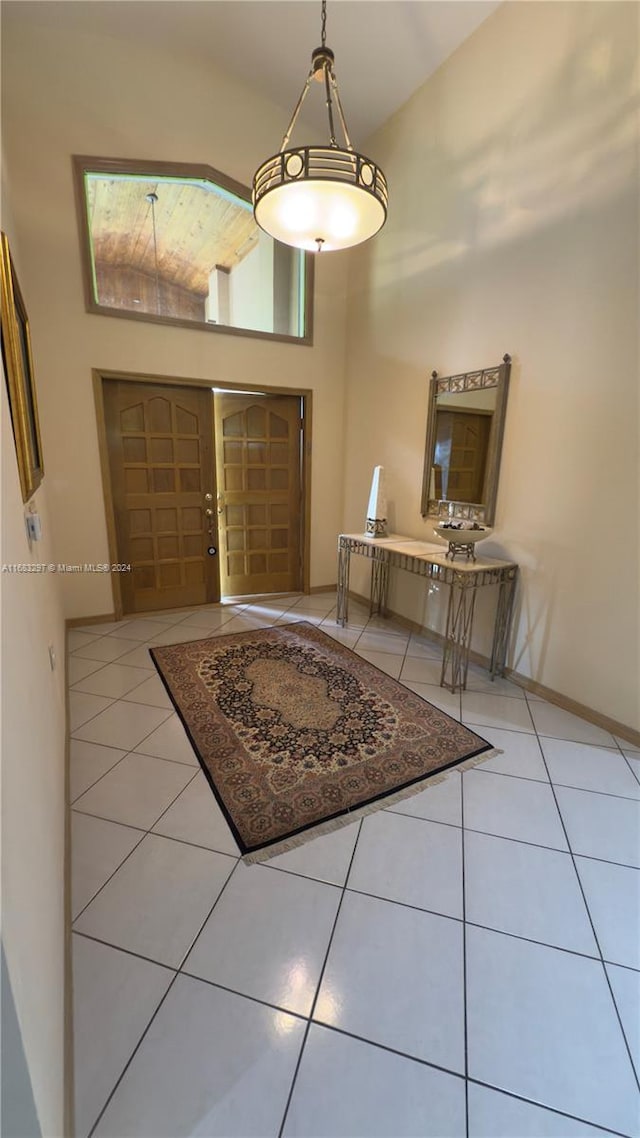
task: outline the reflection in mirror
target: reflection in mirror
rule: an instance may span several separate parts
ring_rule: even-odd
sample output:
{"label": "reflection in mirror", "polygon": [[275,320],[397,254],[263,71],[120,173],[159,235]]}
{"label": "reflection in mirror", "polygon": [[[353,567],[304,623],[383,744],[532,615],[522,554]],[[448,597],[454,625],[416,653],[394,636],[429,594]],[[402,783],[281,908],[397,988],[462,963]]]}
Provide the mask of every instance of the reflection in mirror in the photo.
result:
{"label": "reflection in mirror", "polygon": [[447,516],[491,524],[494,519],[500,458],[511,358],[505,354],[502,365],[440,379],[434,371],[431,381],[422,496],[422,515],[440,518]]}
{"label": "reflection in mirror", "polygon": [[310,258],[300,251],[275,241],[256,226],[248,190],[208,167],[76,157],[75,163],[85,265],[87,304],[90,311],[192,327],[310,342],[311,306]]}

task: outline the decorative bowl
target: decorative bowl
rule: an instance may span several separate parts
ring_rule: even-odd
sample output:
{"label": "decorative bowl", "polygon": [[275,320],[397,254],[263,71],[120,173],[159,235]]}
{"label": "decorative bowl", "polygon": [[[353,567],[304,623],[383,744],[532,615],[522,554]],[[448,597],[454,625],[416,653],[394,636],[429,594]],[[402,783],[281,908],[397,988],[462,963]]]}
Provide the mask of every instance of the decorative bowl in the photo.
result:
{"label": "decorative bowl", "polygon": [[448,542],[448,548],[445,556],[453,560],[457,557],[464,557],[475,562],[475,543],[489,537],[492,532],[492,528],[478,525],[477,528],[466,528],[452,524],[441,525],[434,528],[434,533],[443,540]]}
{"label": "decorative bowl", "polygon": [[442,539],[450,543],[461,544],[471,544],[485,539],[489,537],[493,531],[491,527],[482,526],[477,529],[459,527],[455,525],[441,525],[434,527],[434,532]]}

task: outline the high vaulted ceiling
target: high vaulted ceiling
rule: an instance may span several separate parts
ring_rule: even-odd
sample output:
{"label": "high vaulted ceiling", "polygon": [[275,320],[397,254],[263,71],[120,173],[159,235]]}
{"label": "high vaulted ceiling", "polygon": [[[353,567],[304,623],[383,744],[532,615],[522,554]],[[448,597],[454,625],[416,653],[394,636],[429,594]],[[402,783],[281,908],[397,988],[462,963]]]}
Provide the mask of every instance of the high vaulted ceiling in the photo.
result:
{"label": "high vaulted ceiling", "polygon": [[[207,61],[235,76],[283,108],[283,133],[308,73],[312,49],[320,43],[321,0],[65,0],[3,0],[2,21],[8,25],[14,20],[93,32],[166,47]],[[500,0],[327,0],[327,43],[335,52],[338,83],[353,144],[356,148],[410,97],[454,50],[499,6]],[[319,88],[306,99],[303,121],[325,130],[326,112]]]}
{"label": "high vaulted ceiling", "polygon": [[[217,192],[213,183],[179,181],[171,179],[158,180],[120,177],[112,179],[104,175],[88,177],[86,184],[86,201],[96,267],[133,268],[151,277],[155,275],[205,298],[209,288],[209,274],[213,267],[231,270],[255,247],[259,232],[250,208],[245,209],[225,195]],[[153,210],[149,198],[152,193],[156,199]]]}

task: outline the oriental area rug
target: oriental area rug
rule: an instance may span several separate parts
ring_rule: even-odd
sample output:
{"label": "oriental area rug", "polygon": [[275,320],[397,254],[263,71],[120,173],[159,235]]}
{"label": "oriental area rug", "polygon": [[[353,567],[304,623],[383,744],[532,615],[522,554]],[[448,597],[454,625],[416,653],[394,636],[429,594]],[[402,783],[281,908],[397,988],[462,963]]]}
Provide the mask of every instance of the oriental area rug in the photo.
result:
{"label": "oriental area rug", "polygon": [[311,624],[303,622],[150,649],[150,653],[246,863],[253,863],[274,856],[439,782],[452,770],[463,770],[498,753],[489,743]]}

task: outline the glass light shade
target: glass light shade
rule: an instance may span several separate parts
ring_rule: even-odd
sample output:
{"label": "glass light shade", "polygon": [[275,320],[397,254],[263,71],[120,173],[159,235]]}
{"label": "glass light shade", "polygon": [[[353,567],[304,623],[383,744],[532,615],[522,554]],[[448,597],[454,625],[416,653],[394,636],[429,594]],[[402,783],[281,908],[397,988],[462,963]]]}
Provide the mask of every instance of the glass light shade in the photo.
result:
{"label": "glass light shade", "polygon": [[379,231],[386,219],[387,191],[385,177],[373,162],[354,152],[331,148],[307,148],[285,151],[266,161],[256,173],[254,180],[254,215],[259,226],[277,240],[285,244],[313,252],[345,249],[365,241]]}

